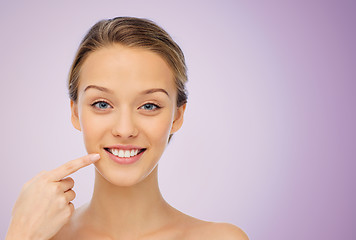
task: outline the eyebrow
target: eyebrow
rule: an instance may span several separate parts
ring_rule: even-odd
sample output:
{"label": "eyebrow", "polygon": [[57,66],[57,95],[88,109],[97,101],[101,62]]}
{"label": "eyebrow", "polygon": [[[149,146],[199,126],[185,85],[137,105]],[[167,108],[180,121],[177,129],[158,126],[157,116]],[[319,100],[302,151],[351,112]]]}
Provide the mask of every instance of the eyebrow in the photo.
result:
{"label": "eyebrow", "polygon": [[107,88],[95,85],[91,85],[87,86],[84,90],[84,92],[87,91],[87,90],[93,88],[91,89],[96,89],[100,91],[106,92],[111,94],[115,93],[113,91]]}
{"label": "eyebrow", "polygon": [[[96,89],[100,91],[105,92],[112,94],[114,93],[113,91],[107,88],[101,86],[93,85],[88,85],[84,90],[84,92],[92,88],[92,89]],[[169,97],[171,97],[170,96],[167,91],[161,88],[155,88],[151,89],[145,90],[141,92],[142,95],[151,94],[157,92],[161,92],[165,94]]]}
{"label": "eyebrow", "polygon": [[141,92],[141,94],[149,94],[157,92],[161,92],[164,93],[169,97],[170,97],[167,91],[161,88],[152,88],[154,89],[143,90],[145,91]]}

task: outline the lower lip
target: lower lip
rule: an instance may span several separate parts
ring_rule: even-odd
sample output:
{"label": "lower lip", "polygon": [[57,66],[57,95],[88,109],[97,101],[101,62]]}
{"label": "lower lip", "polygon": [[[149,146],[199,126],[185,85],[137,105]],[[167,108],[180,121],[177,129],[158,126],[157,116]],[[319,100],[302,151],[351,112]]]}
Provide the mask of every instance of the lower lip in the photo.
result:
{"label": "lower lip", "polygon": [[121,158],[116,156],[109,152],[105,150],[111,159],[115,162],[121,164],[132,164],[136,162],[140,159],[142,155],[145,151],[143,151],[140,153],[132,157],[125,157]]}

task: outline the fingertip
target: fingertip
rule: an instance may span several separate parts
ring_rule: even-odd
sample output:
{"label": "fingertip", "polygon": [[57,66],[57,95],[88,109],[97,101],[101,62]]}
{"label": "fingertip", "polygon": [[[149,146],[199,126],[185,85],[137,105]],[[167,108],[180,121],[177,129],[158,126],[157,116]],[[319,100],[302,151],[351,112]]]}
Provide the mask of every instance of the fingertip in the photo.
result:
{"label": "fingertip", "polygon": [[91,162],[95,162],[100,159],[100,154],[89,154],[89,159]]}

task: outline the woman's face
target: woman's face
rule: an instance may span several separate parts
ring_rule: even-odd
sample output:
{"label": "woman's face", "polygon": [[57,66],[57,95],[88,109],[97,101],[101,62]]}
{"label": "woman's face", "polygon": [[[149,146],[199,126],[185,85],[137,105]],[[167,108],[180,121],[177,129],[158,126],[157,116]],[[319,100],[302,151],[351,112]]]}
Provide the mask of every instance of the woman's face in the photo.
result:
{"label": "woman's face", "polygon": [[78,99],[76,103],[71,102],[72,116],[72,122],[75,128],[83,132],[84,141],[88,153],[99,153],[102,157],[96,164],[97,171],[112,184],[123,186],[128,186],[139,182],[149,175],[156,166],[166,146],[170,134],[176,132],[182,124],[185,105],[179,108],[176,107],[177,92],[172,71],[164,60],[156,53],[140,48],[130,48],[117,44],[90,53],[81,68],[78,92]]}

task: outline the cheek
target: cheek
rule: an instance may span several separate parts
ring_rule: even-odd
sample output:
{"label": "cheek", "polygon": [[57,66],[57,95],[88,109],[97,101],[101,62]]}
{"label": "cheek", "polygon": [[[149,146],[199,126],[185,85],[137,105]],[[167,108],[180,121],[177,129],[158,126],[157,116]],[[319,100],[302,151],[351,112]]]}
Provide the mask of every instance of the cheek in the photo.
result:
{"label": "cheek", "polygon": [[94,115],[88,111],[83,111],[81,115],[81,123],[84,142],[88,152],[93,151],[95,151],[95,147],[98,142],[102,137],[102,136],[106,129],[108,125],[103,119],[99,117]]}
{"label": "cheek", "polygon": [[[115,115],[98,115],[93,113],[89,110],[83,109],[80,115],[80,119],[84,141],[87,151],[90,152],[96,151],[100,144],[104,144],[105,140],[112,141],[111,137],[116,137],[112,135],[112,129],[115,125],[116,121],[119,121],[115,117]],[[172,125],[172,111],[167,111],[155,116],[149,117],[140,115],[136,115],[133,119],[133,123],[139,132],[139,137],[140,141],[144,138],[153,145],[159,146],[159,148],[163,148],[166,146]]]}
{"label": "cheek", "polygon": [[169,137],[172,124],[172,117],[170,113],[166,113],[156,117],[148,119],[146,119],[146,122],[141,126],[144,126],[146,130],[145,131],[149,138],[152,142],[163,143],[164,147],[168,141],[168,137]]}

